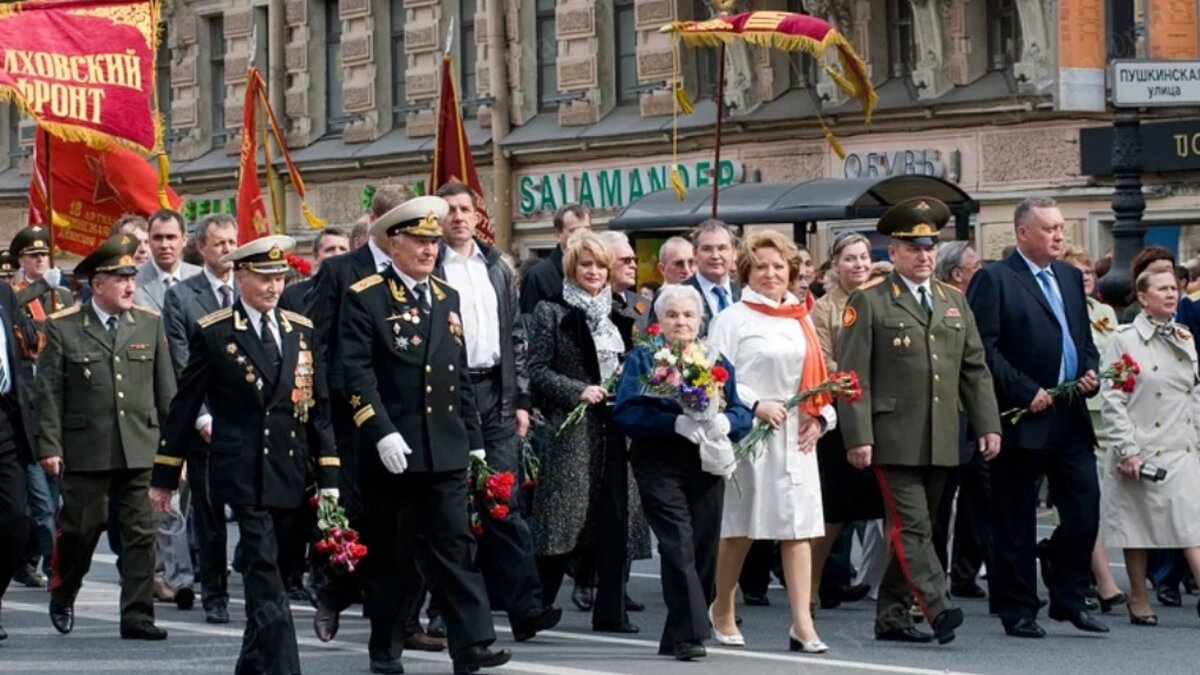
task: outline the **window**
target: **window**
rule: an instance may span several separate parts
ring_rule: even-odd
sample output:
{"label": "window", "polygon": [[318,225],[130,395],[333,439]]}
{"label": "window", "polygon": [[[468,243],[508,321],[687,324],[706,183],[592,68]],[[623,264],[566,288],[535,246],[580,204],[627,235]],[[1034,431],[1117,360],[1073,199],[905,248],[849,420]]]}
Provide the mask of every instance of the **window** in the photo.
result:
{"label": "window", "polygon": [[407,106],[406,79],[405,29],[406,11],[404,7],[404,0],[391,0],[392,83],[393,125],[400,127],[404,126],[406,118],[405,106]]}
{"label": "window", "polygon": [[[461,75],[459,95],[460,105],[465,101],[474,99],[478,96],[476,65],[478,50],[476,42],[475,17],[478,7],[478,0],[460,0],[461,40],[461,58],[460,71]],[[463,105],[462,112],[464,118],[474,115],[475,106],[468,107]]]}
{"label": "window", "polygon": [[897,78],[906,76],[912,72],[914,64],[914,24],[911,0],[889,0],[888,6],[889,48],[889,55],[890,75]]}
{"label": "window", "polygon": [[171,102],[172,98],[171,81],[171,56],[168,44],[168,24],[164,22],[159,25],[160,42],[156,53],[155,83],[159,110],[162,116],[164,132],[164,136],[171,137]]}
{"label": "window", "polygon": [[20,112],[15,104],[7,104],[7,116],[8,124],[5,130],[5,136],[7,143],[7,151],[8,159],[13,160],[6,164],[10,167],[15,166],[15,159],[25,156],[28,153],[20,147],[20,134],[19,127],[21,116]]}
{"label": "window", "polygon": [[1016,0],[988,0],[989,48],[990,68],[997,70],[1006,69],[1014,64],[1020,55],[1021,28],[1016,8]]}
{"label": "window", "polygon": [[639,95],[636,89],[638,82],[636,63],[636,32],[633,0],[616,0],[615,5],[614,23],[616,36],[616,54],[617,58],[616,79],[616,96],[619,104],[637,103]]}
{"label": "window", "polygon": [[538,82],[537,91],[539,111],[558,109],[558,102],[546,102],[546,97],[552,97],[558,94],[556,65],[558,54],[558,44],[556,32],[555,0],[537,0],[536,9],[536,60],[538,71]]}
{"label": "window", "polygon": [[325,7],[325,68],[326,104],[325,111],[327,133],[340,134],[347,121],[344,114],[343,92],[341,79],[340,46],[342,30],[338,0],[327,0]]}
{"label": "window", "polygon": [[[816,60],[800,50],[789,53],[789,83],[792,88],[805,89],[814,89],[818,81],[817,75]],[[810,14],[804,9],[802,0],[788,0],[787,11],[798,14],[806,15]]]}
{"label": "window", "polygon": [[223,28],[223,15],[219,14],[208,19],[209,44],[211,115],[212,133],[214,145],[224,144],[227,135],[225,125],[225,84],[226,80],[225,71],[225,40]]}
{"label": "window", "polygon": [[[716,48],[701,48],[692,50],[697,61],[697,84],[698,98],[709,97],[716,97],[716,82],[719,71],[718,60],[721,54],[721,50]],[[708,0],[693,0],[693,16],[695,20],[702,21],[712,18],[711,6]]]}

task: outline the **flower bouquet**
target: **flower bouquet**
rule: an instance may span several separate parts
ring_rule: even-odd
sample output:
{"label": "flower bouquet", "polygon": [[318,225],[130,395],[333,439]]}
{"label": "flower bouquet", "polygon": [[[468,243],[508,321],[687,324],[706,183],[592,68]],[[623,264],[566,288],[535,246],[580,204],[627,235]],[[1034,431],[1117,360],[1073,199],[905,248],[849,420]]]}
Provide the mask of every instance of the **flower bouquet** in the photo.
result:
{"label": "flower bouquet", "polygon": [[710,358],[707,347],[702,342],[693,342],[685,347],[681,343],[664,344],[658,342],[653,345],[659,348],[653,352],[651,368],[643,380],[644,392],[678,401],[685,413],[699,420],[711,417],[720,410],[722,387],[729,377],[729,371],[722,363],[720,357]]}
{"label": "flower bouquet", "polygon": [[485,460],[472,455],[469,462],[468,473],[468,495],[471,531],[477,536],[482,535],[483,530],[481,513],[485,512],[492,520],[502,520],[509,515],[509,504],[516,481],[514,474],[510,471],[499,472],[490,467]]}
{"label": "flower bouquet", "polygon": [[[558,429],[555,435],[556,437],[577,424],[582,421],[590,404],[586,401],[581,401],[568,415]],[[600,386],[604,388],[608,396],[611,396],[620,378],[623,369],[619,366],[611,375],[602,382]]]}
{"label": "flower bouquet", "polygon": [[[1136,385],[1136,376],[1140,374],[1140,367],[1130,354],[1124,352],[1120,358],[1111,364],[1098,375],[1101,383],[1107,382],[1113,387],[1127,393],[1132,393]],[[1080,379],[1075,379],[1060,384],[1046,391],[1053,400],[1063,398],[1069,401],[1077,396]],[[1009,418],[1009,422],[1014,425],[1026,415],[1033,411],[1028,407],[1020,407],[1006,410],[1001,417]]]}
{"label": "flower bouquet", "polygon": [[353,573],[356,567],[368,553],[367,547],[359,542],[359,533],[350,526],[344,510],[333,497],[314,495],[309,502],[317,508],[317,523],[321,536],[314,546],[317,553],[327,556],[330,564],[335,571]]}
{"label": "flower bouquet", "polygon": [[[826,381],[810,389],[797,393],[783,403],[785,409],[789,411],[818,396],[824,394],[836,399],[843,399],[851,403],[856,401],[863,395],[856,371],[832,372]],[[774,429],[768,422],[759,422],[754,427],[734,449],[735,462],[755,457],[762,441],[769,437]]]}

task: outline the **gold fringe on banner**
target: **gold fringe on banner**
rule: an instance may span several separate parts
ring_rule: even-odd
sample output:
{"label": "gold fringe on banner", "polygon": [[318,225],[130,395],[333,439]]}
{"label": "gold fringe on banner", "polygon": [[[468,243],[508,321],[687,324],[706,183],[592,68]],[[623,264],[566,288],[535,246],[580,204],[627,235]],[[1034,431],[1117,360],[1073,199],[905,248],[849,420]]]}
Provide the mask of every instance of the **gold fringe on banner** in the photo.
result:
{"label": "gold fringe on banner", "polygon": [[678,116],[681,110],[689,116],[694,108],[683,87],[681,72],[678,40],[674,40],[672,46],[673,68],[674,73],[673,81],[672,144],[672,153],[671,166],[669,174],[669,184],[674,191],[678,200],[682,201],[686,198],[687,190],[678,167]]}
{"label": "gold fringe on banner", "polygon": [[[306,221],[311,229],[318,230],[326,228],[326,222],[315,214],[307,203],[305,186],[298,170],[292,160],[280,127],[267,98],[265,87],[261,87],[258,92],[260,101],[263,107],[267,111],[272,133],[280,150],[294,188],[301,201],[301,209]],[[261,78],[261,74],[254,70],[254,76]]]}

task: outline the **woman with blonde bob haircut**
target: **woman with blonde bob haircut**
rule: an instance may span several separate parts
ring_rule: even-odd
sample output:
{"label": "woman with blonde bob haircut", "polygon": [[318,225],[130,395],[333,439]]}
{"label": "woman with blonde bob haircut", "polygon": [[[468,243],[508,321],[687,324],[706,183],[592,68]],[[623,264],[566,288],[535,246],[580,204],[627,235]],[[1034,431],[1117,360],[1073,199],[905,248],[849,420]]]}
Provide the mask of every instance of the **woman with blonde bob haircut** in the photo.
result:
{"label": "woman with blonde bob haircut", "polygon": [[775,429],[735,471],[737,486],[727,484],[717,567],[717,594],[711,612],[715,640],[725,645],[744,646],[746,642],[737,629],[734,613],[735,591],[746,554],[755,540],[779,541],[790,606],[789,649],[818,654],[829,650],[816,633],[811,612],[811,540],[824,534],[822,498],[815,448],[821,435],[836,425],[836,414],[828,397],[820,397],[789,411],[782,403],[799,391],[815,387],[827,379],[825,361],[807,308],[790,290],[800,273],[800,261],[795,246],[779,232],[764,230],[749,233],[739,250],[737,273],[743,288],[742,299],[717,316],[710,331],[710,345],[725,357],[739,373],[737,395],[757,420]]}

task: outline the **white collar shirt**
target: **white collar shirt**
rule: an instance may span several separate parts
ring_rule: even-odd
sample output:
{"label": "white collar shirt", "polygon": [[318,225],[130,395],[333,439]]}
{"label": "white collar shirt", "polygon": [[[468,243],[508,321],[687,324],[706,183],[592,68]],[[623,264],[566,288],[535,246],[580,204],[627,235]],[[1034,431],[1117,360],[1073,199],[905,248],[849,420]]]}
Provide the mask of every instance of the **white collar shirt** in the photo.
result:
{"label": "white collar shirt", "polygon": [[711,312],[712,317],[720,313],[718,296],[712,289],[719,287],[724,289],[726,296],[726,308],[734,303],[734,298],[728,276],[722,284],[716,284],[701,274],[697,273],[695,277],[701,289],[701,293]]}
{"label": "white collar shirt", "polygon": [[471,241],[472,252],[466,256],[460,255],[447,245],[445,250],[444,269],[446,280],[459,292],[466,351],[470,368],[490,368],[499,363],[500,355],[499,312],[497,295],[489,277],[486,259],[477,244]]}

